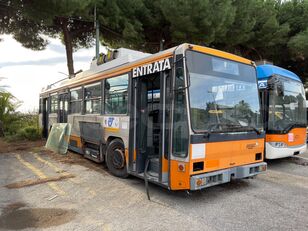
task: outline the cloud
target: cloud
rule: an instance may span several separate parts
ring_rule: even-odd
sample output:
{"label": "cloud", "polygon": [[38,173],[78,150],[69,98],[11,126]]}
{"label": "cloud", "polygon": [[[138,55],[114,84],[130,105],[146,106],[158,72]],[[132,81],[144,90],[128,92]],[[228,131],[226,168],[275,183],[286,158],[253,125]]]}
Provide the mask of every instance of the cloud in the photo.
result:
{"label": "cloud", "polygon": [[[51,58],[36,60],[27,60],[15,62],[0,62],[0,68],[14,66],[36,65],[54,65],[62,63],[66,63],[66,57],[64,56],[58,56],[60,57],[55,57]],[[90,62],[90,61],[92,58],[92,56],[76,56],[74,60],[74,62]]]}
{"label": "cloud", "polygon": [[50,50],[55,52],[58,53],[62,54],[65,53],[65,48],[62,44],[50,43],[48,45],[48,49],[50,49]]}
{"label": "cloud", "polygon": [[[45,50],[41,51],[34,51],[23,47],[10,36],[8,35],[0,35],[3,40],[0,44],[0,77],[7,77],[1,80],[1,85],[8,85],[7,90],[11,92],[16,97],[23,102],[22,106],[17,110],[25,112],[38,108],[39,96],[41,89],[54,82],[63,78],[63,75],[58,72],[68,73],[67,69],[65,48],[59,39],[49,38],[49,43]],[[88,49],[81,49],[74,53],[74,66],[75,70],[83,69],[84,70],[88,69],[94,53],[94,48]]]}

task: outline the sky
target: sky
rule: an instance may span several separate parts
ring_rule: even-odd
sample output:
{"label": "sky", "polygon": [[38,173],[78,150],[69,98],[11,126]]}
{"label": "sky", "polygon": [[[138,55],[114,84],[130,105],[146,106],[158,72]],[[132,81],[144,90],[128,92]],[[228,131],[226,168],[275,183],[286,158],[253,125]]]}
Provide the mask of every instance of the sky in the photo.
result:
{"label": "sky", "polygon": [[[1,81],[1,85],[8,85],[7,90],[24,103],[18,108],[18,111],[27,112],[31,112],[38,109],[39,103],[39,96],[41,89],[47,85],[57,81],[66,77],[64,74],[58,73],[61,72],[67,74],[68,72],[66,62],[65,46],[57,39],[49,38],[49,43],[46,49],[42,51],[35,51],[25,48],[19,43],[13,39],[11,35],[0,35],[1,40],[0,45],[0,77],[5,77],[5,79]],[[95,47],[88,49],[81,49],[74,53],[74,67],[75,71],[89,69],[91,60],[95,54]]]}

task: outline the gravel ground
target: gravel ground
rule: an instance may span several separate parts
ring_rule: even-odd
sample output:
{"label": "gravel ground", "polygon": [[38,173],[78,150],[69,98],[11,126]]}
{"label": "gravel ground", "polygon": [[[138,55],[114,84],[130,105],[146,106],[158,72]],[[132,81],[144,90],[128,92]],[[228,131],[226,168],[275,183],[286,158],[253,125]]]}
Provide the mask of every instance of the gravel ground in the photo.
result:
{"label": "gravel ground", "polygon": [[[0,154],[0,230],[12,229],[19,230],[130,230],[308,230],[308,168],[296,159],[292,158],[272,161],[268,162],[268,171],[254,179],[236,181],[223,185],[196,192],[189,195],[185,192],[171,192],[155,185],[150,185],[151,202],[147,200],[144,188],[144,182],[137,178],[119,179],[109,174],[105,167],[82,158],[77,154],[70,154],[66,156],[61,156],[38,150],[15,152]],[[6,187],[13,184],[23,186],[18,188]],[[69,174],[74,177],[61,177]]]}

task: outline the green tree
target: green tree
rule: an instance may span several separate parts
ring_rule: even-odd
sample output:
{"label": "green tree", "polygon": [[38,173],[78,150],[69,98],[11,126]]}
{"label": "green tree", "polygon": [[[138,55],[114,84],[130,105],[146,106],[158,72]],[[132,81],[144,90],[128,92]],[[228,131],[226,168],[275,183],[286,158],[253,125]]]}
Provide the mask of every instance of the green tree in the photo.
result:
{"label": "green tree", "polygon": [[142,0],[132,0],[128,1],[118,0],[96,0],[98,18],[100,24],[101,40],[104,45],[116,48],[120,46],[126,46],[131,48],[140,49],[145,48],[142,47],[144,40],[142,19],[147,10],[144,5]]}
{"label": "green tree", "polygon": [[169,30],[171,37],[172,44],[178,44],[185,41],[186,42],[208,45],[215,41],[219,42],[225,37],[229,26],[233,23],[235,15],[235,9],[232,5],[232,0],[194,0],[190,1],[176,0],[172,1],[166,0],[161,0],[160,3],[161,10],[169,25],[170,25]]}
{"label": "green tree", "polygon": [[66,48],[69,75],[74,73],[72,52],[82,47],[88,47],[92,45],[94,36],[93,19],[93,8],[96,3],[99,22],[100,22],[101,42],[105,45],[115,48],[122,46],[145,51],[155,52],[159,50],[160,40],[165,39],[165,49],[186,42],[209,46],[235,53],[254,60],[265,59],[273,60],[275,64],[280,65],[292,70],[301,75],[308,77],[307,45],[308,23],[308,0],[291,0],[287,1],[273,0],[173,0],[131,0],[127,1],[117,0],[2,0],[0,4],[0,33],[6,33],[13,34],[14,38],[28,48],[40,50],[46,48],[47,42],[42,35],[46,35],[61,38]]}
{"label": "green tree", "polygon": [[7,92],[0,92],[0,121],[1,121],[5,124],[8,119],[9,115],[15,111],[19,105],[17,100],[16,99],[11,93]]}
{"label": "green tree", "polygon": [[308,49],[307,45],[308,43],[308,0],[292,0],[288,1],[285,1],[278,5],[278,13],[277,18],[280,23],[288,23],[290,26],[290,30],[288,34],[288,40],[283,48],[280,53],[281,55],[275,61],[282,66],[284,66],[298,74],[304,81],[308,78]]}
{"label": "green tree", "polygon": [[73,51],[83,47],[88,47],[93,45],[93,0],[48,0],[44,1],[36,0],[9,0],[1,2],[2,10],[2,16],[0,21],[2,29],[0,32],[5,33],[12,34],[15,39],[25,47],[35,50],[43,50],[49,42],[44,37],[44,35],[60,38],[64,43],[66,50],[67,63],[69,76],[74,74],[73,55]]}

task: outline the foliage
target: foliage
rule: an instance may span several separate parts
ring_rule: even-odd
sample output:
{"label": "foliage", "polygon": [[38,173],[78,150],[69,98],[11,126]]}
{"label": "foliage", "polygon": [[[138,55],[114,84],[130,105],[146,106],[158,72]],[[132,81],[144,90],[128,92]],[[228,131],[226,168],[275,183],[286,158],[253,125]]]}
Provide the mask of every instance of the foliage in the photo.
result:
{"label": "foliage", "polygon": [[154,52],[158,51],[161,39],[165,39],[165,49],[186,42],[194,43],[213,47],[235,53],[254,60],[265,59],[272,60],[275,64],[283,66],[294,71],[304,78],[308,78],[308,56],[307,52],[308,30],[308,0],[291,0],[287,1],[275,0],[150,0],[61,0],[2,0],[0,11],[0,33],[9,33],[26,47],[33,49],[44,49],[47,43],[42,34],[61,38],[66,47],[68,61],[69,73],[74,72],[73,65],[72,52],[81,47],[88,47],[92,45],[94,36],[93,17],[93,8],[96,3],[101,35],[102,44],[115,48],[124,46],[145,51]]}
{"label": "foliage", "polygon": [[15,109],[19,106],[19,102],[16,99],[11,93],[4,91],[2,92],[0,92],[0,122],[1,120],[4,124],[8,123],[8,118],[10,117],[11,113],[15,111]]}
{"label": "foliage", "polygon": [[21,102],[16,99],[12,94],[6,91],[0,91],[0,116],[1,126],[1,133],[3,128],[3,130],[7,140],[35,140],[41,138],[41,131],[38,125],[38,115],[29,113],[28,114],[24,114],[16,112],[16,110],[19,106]]}
{"label": "foliage", "polygon": [[5,123],[5,125],[4,130],[6,138],[9,141],[22,140],[36,140],[40,138],[41,138],[41,130],[38,125],[38,115],[36,114],[30,114],[14,113],[9,117],[8,122],[9,123]]}

